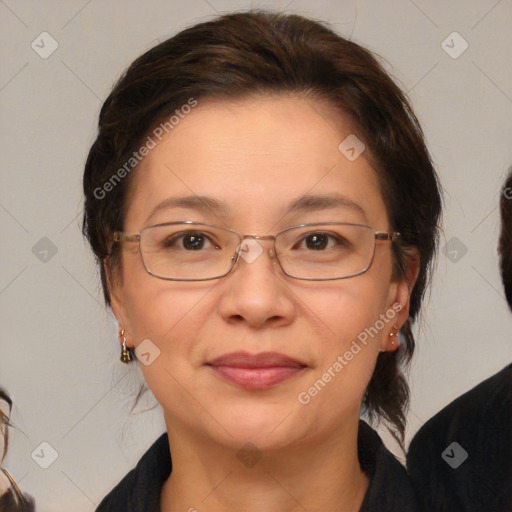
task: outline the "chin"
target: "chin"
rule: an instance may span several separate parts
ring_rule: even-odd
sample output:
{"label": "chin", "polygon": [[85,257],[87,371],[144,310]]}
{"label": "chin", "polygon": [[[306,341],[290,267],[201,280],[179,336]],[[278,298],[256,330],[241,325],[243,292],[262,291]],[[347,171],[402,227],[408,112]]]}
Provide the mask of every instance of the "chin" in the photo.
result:
{"label": "chin", "polygon": [[296,406],[285,407],[274,402],[258,406],[253,404],[248,406],[231,406],[221,414],[216,415],[216,420],[227,430],[216,428],[212,435],[221,444],[237,449],[247,443],[251,443],[261,450],[269,450],[287,447],[305,436],[312,428],[299,412],[304,412]]}

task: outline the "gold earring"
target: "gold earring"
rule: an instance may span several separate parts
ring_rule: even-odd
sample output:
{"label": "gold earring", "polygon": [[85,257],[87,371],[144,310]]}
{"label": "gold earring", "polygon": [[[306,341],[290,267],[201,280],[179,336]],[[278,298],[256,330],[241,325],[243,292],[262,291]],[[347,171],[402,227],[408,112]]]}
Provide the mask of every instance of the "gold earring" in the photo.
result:
{"label": "gold earring", "polygon": [[398,334],[400,327],[396,326],[393,327],[394,333],[392,330],[389,334],[390,344],[393,346],[398,343],[399,343]]}
{"label": "gold earring", "polygon": [[119,336],[123,338],[122,344],[121,355],[120,360],[124,363],[130,363],[132,359],[131,351],[130,350],[126,345],[126,338],[124,335],[125,331],[126,330],[122,329],[119,335]]}

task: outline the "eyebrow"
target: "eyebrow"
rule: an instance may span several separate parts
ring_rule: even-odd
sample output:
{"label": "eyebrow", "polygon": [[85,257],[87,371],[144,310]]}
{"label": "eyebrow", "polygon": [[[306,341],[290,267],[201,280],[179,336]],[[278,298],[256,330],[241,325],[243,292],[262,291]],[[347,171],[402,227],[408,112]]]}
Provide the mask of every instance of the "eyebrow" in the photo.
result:
{"label": "eyebrow", "polygon": [[[316,211],[340,208],[352,210],[362,215],[366,220],[366,214],[364,210],[360,205],[340,194],[336,193],[327,195],[305,195],[290,202],[282,213],[285,216],[291,213],[306,213]],[[211,197],[202,195],[191,195],[193,196],[175,197],[168,198],[163,201],[154,207],[146,221],[147,222],[156,215],[160,211],[174,208],[191,209],[206,213],[213,213],[220,216],[229,216],[229,209],[227,205]]]}
{"label": "eyebrow", "polygon": [[284,213],[287,214],[297,212],[309,212],[328,209],[341,208],[353,210],[361,214],[366,218],[365,212],[361,206],[353,201],[338,193],[326,195],[305,195],[291,202],[286,209]]}
{"label": "eyebrow", "polygon": [[218,215],[228,215],[229,211],[227,206],[213,198],[202,195],[192,195],[194,196],[174,197],[168,198],[163,201],[154,207],[146,221],[146,223],[160,211],[176,208],[188,209],[192,209],[208,213],[214,213]]}

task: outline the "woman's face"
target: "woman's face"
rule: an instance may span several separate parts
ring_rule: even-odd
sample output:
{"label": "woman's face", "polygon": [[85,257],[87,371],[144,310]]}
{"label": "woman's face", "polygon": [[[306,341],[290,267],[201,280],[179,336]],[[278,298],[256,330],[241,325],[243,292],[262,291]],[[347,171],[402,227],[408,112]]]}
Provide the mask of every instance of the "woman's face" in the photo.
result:
{"label": "woman's face", "polygon": [[[121,279],[112,283],[112,301],[115,314],[126,333],[128,346],[137,347],[145,340],[150,365],[139,363],[148,385],[163,408],[168,428],[214,439],[221,444],[237,447],[249,441],[261,449],[282,447],[334,434],[359,416],[360,405],[380,350],[393,350],[389,337],[394,325],[403,325],[408,313],[408,286],[403,282],[392,282],[392,255],[390,241],[377,241],[373,263],[367,273],[347,279],[327,281],[303,281],[286,276],[271,253],[272,243],[265,240],[258,244],[265,250],[253,260],[241,258],[228,276],[211,281],[183,282],[162,280],[146,273],[136,244],[124,243]],[[142,161],[134,178],[125,225],[126,233],[137,233],[147,225],[186,220],[227,226],[243,234],[271,235],[291,226],[307,223],[340,222],[367,224],[377,231],[390,232],[389,222],[375,173],[363,154],[351,162],[337,147],[351,132],[349,121],[319,103],[295,97],[281,96],[233,102],[200,102]],[[277,359],[267,369],[227,368],[225,361],[212,366],[214,359],[236,352],[250,356],[270,352],[288,356],[298,363],[290,368]],[[167,199],[206,196],[223,205],[221,209],[194,207],[156,207]],[[309,195],[309,207],[289,210],[289,204]],[[328,206],[314,199],[336,195],[345,200]]]}

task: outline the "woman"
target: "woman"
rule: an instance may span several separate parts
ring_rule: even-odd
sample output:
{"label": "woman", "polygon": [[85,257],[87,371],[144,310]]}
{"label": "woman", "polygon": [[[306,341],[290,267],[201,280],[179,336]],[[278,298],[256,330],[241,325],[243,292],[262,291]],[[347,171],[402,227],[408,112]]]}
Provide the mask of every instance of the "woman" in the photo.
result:
{"label": "woman", "polygon": [[34,501],[31,497],[21,492],[16,483],[10,474],[3,466],[3,462],[7,452],[9,435],[8,428],[10,426],[9,419],[12,407],[12,401],[10,397],[4,389],[0,388],[0,512],[32,512],[35,510]]}
{"label": "woman", "polygon": [[84,231],[99,262],[105,298],[118,320],[122,361],[129,362],[137,356],[146,382],[163,409],[167,429],[120,484],[100,503],[99,511],[255,510],[278,511],[307,510],[381,511],[416,510],[416,501],[405,471],[359,414],[386,422],[399,441],[403,439],[408,390],[403,372],[415,348],[411,325],[420,308],[436,247],[441,203],[438,183],[418,122],[402,92],[369,52],[318,23],[298,16],[260,12],[235,13],[189,28],[145,53],[130,66],[101,108],[98,136],[88,155],[84,177],[85,206]]}

